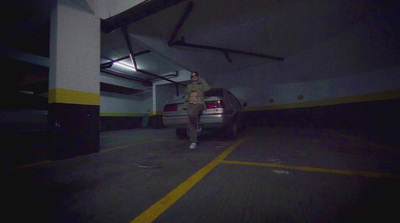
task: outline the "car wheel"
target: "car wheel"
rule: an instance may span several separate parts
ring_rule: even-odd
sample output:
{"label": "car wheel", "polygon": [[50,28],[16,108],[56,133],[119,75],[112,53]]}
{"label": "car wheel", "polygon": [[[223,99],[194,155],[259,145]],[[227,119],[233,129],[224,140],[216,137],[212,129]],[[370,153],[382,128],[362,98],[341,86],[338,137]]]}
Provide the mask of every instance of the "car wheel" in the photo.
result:
{"label": "car wheel", "polygon": [[231,126],[227,129],[225,134],[226,138],[231,139],[235,139],[237,137],[238,133],[238,121],[235,119]]}
{"label": "car wheel", "polygon": [[176,135],[179,139],[183,140],[188,139],[188,137],[187,130],[185,129],[176,129]]}

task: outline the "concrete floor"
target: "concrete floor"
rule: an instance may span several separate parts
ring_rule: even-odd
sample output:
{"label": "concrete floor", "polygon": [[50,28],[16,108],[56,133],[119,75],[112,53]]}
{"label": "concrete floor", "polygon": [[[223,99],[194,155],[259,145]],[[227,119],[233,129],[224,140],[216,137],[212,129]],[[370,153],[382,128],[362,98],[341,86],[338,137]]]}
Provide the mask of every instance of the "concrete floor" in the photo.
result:
{"label": "concrete floor", "polygon": [[10,218],[12,222],[34,221],[45,222],[205,222],[347,222],[361,221],[399,222],[397,203],[400,199],[400,149],[395,145],[387,145],[378,141],[345,132],[326,129],[296,128],[271,128],[253,127],[244,132],[234,141],[224,139],[213,132],[206,133],[200,138],[201,143],[196,151],[189,150],[187,141],[177,140],[173,129],[138,129],[101,132],[101,152],[59,161],[43,161],[2,171],[5,203],[5,219]]}

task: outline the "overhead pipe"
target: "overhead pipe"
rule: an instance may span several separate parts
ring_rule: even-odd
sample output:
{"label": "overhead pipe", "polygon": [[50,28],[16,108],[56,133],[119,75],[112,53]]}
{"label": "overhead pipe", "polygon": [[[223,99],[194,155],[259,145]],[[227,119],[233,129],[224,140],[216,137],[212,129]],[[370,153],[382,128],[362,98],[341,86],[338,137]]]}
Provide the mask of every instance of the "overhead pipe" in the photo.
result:
{"label": "overhead pipe", "polygon": [[[112,67],[113,63],[130,58],[130,56],[126,56],[124,57],[118,58],[118,59],[107,62],[101,64],[101,71],[109,74],[121,77],[126,77],[129,79],[133,80],[130,76],[116,71],[106,70],[107,69]],[[168,74],[164,76],[160,76],[156,75],[156,77],[149,79],[144,79],[134,80],[136,81],[142,82],[147,81],[151,81],[155,79],[159,79],[161,77],[165,78],[170,77],[176,77],[179,75],[179,71],[174,71],[176,72],[172,74]],[[152,51],[148,50],[144,50],[134,54],[135,57],[146,53],[150,53]],[[151,74],[150,72],[149,72],[145,74]],[[152,76],[153,76],[156,74],[152,74]],[[138,71],[139,72],[143,70]],[[184,85],[185,87],[187,86],[185,85]]]}
{"label": "overhead pipe", "polygon": [[[175,71],[175,73],[173,74],[168,74],[161,77],[167,78],[165,77],[177,77],[179,75],[179,71]],[[176,85],[176,96],[179,96],[179,85],[181,85],[185,87],[186,87],[186,85],[179,83],[177,84]],[[145,80],[149,80],[151,81],[155,79],[158,79],[158,77],[156,77],[151,79],[147,79]]]}
{"label": "overhead pipe", "polygon": [[223,51],[223,53],[228,61],[229,61],[231,64],[232,60],[229,55],[226,51]]}
{"label": "overhead pipe", "polygon": [[144,70],[138,69],[137,68],[137,72],[138,72],[152,76],[162,79],[175,84],[178,85],[185,87],[188,86],[179,82],[174,81],[164,77],[160,76]]}
{"label": "overhead pipe", "polygon": [[[105,69],[110,68],[112,67],[113,63],[117,62],[130,58],[129,54],[128,56],[123,57],[107,62],[101,64],[101,69]],[[134,54],[134,57],[139,56],[144,54],[152,52],[149,50],[144,50],[139,52],[138,52]]]}
{"label": "overhead pipe", "polygon": [[[151,51],[149,50],[142,50],[144,51],[140,51],[138,52],[133,54],[134,57],[149,53],[151,53]],[[129,54],[128,56],[122,57],[112,61],[116,62],[120,61],[130,58]]]}
{"label": "overhead pipe", "polygon": [[123,28],[122,26],[122,31],[128,47],[129,52],[129,56],[133,65],[134,65],[135,70],[137,70],[137,65],[135,60],[133,51],[131,45],[129,36],[126,29],[126,26],[124,26]]}
{"label": "overhead pipe", "polygon": [[[179,76],[179,71],[175,71],[175,73],[168,74],[161,76],[165,78],[170,77],[175,77]],[[159,78],[157,78],[151,78],[146,80],[151,80],[149,81],[157,79]]]}
{"label": "overhead pipe", "polygon": [[104,69],[101,69],[101,73],[102,72],[115,76],[130,80],[142,83],[145,86],[152,86],[152,82],[148,80],[135,77],[128,75],[125,74],[117,71]]}
{"label": "overhead pipe", "polygon": [[187,43],[181,40],[176,40],[171,43],[171,45],[176,45],[180,46],[196,48],[210,50],[219,51],[223,52],[229,61],[231,61],[231,60],[227,54],[228,53],[242,54],[243,55],[253,56],[282,61],[285,59],[281,57],[272,56],[258,53],[257,53],[245,51],[229,49],[227,48],[218,47],[202,45],[199,44]]}
{"label": "overhead pipe", "polygon": [[107,69],[112,67],[114,62],[115,61],[112,61],[108,62],[100,64],[100,69],[102,70],[103,69]]}
{"label": "overhead pipe", "polygon": [[173,41],[174,41],[179,31],[183,25],[187,18],[191,12],[193,8],[193,3],[191,0],[186,7],[185,10],[184,14],[183,14],[174,30],[169,40],[168,41],[168,45],[171,46],[173,45]]}
{"label": "overhead pipe", "polygon": [[173,81],[169,79],[152,73],[144,70],[138,69],[137,66],[135,59],[133,55],[134,55],[131,45],[129,36],[127,32],[126,27],[124,27],[121,29],[124,35],[130,53],[130,57],[134,65],[136,72],[142,73],[145,74],[159,78],[175,84],[178,85],[180,85],[186,87],[186,85],[175,81]]}

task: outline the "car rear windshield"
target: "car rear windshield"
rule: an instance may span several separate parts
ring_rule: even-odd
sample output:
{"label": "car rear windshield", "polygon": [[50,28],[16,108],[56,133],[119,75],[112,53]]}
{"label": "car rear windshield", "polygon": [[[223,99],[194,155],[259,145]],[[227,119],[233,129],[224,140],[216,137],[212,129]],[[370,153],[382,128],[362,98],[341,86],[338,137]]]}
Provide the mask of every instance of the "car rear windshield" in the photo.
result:
{"label": "car rear windshield", "polygon": [[209,91],[205,92],[205,96],[216,96],[223,97],[223,89],[210,89]]}

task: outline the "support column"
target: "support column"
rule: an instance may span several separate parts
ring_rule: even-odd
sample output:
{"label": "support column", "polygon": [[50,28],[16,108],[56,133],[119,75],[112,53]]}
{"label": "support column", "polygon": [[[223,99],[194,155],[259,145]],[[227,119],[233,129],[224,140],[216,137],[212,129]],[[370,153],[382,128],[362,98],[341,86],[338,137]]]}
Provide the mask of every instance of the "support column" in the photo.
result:
{"label": "support column", "polygon": [[[58,159],[63,159],[85,154],[93,153],[99,151],[99,144],[100,120],[99,116],[100,94],[100,77],[99,73],[100,63],[100,20],[89,7],[83,8],[80,4],[76,4],[77,1],[59,0],[53,3],[51,14],[50,55],[49,98],[49,133],[50,139],[49,143],[48,158],[53,160]],[[85,0],[80,0],[85,3]]]}

